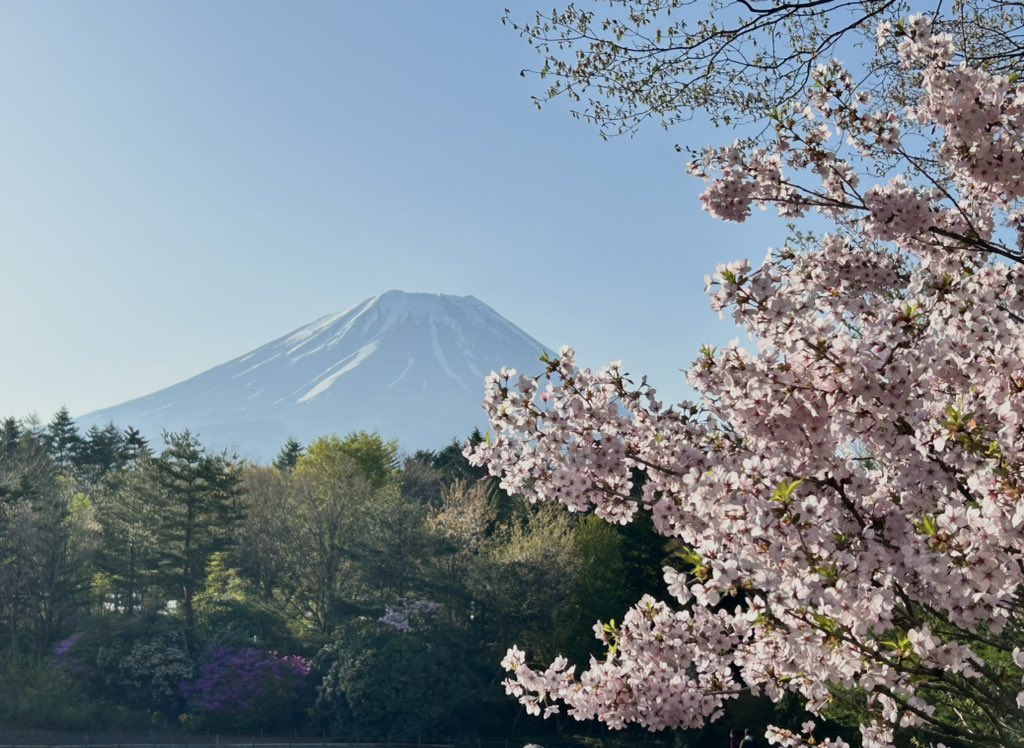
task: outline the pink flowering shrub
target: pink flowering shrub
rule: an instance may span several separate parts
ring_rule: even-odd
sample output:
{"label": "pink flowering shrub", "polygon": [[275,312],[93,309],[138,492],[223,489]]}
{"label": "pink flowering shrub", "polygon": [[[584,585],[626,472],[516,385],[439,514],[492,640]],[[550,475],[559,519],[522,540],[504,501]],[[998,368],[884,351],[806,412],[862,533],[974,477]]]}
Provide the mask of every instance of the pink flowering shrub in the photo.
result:
{"label": "pink flowering shrub", "polygon": [[[811,715],[824,715],[837,688],[864,693],[863,746],[893,746],[900,727],[927,738],[988,746],[1024,746],[1024,254],[1017,238],[1024,223],[1024,89],[1008,78],[955,64],[950,37],[935,34],[920,15],[878,34],[921,79],[905,112],[878,111],[839,62],[821,66],[806,100],[777,115],[775,149],[736,146],[704,153],[690,169],[708,180],[703,206],[721,219],[743,221],[753,206],[776,206],[788,218],[816,210],[835,222],[835,233],[772,251],[758,269],[743,261],[721,266],[707,284],[712,305],[749,332],[754,347],[706,348],[687,374],[700,400],[668,408],[645,379],[635,386],[615,363],[597,372],[579,368],[569,347],[536,378],[505,370],[488,377],[486,402],[494,436],[466,452],[473,465],[486,464],[505,489],[623,524],[648,511],[658,532],[686,547],[679,567],[663,569],[669,600],[641,599],[617,625],[598,623],[594,630],[608,651],[581,673],[561,657],[545,669],[534,669],[514,646],[502,663],[510,674],[505,687],[533,713],[553,714],[564,705],[574,717],[654,729],[698,727],[721,716],[725,702],[746,690],[775,699],[798,693]],[[781,746],[848,744],[815,734],[812,719],[798,732],[772,726],[767,739]]]}

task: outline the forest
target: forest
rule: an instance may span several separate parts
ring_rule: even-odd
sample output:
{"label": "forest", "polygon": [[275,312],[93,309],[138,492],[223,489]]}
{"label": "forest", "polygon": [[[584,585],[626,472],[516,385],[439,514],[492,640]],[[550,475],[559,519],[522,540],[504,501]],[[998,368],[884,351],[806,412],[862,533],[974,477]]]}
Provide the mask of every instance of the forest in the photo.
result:
{"label": "forest", "polygon": [[545,658],[563,654],[579,662],[604,650],[591,629],[661,586],[660,567],[672,551],[647,523],[616,527],[593,516],[574,515],[509,496],[463,457],[461,443],[403,455],[398,444],[367,433],[323,437],[306,446],[289,439],[272,465],[251,464],[205,448],[198,434],[166,433],[162,444],[149,444],[133,428],[94,427],[82,434],[65,408],[45,424],[8,417],[0,427],[0,725],[81,731],[150,729],[204,733],[310,735],[363,740],[551,736],[563,729],[601,736],[600,726],[533,718],[503,692],[500,660],[513,642]]}

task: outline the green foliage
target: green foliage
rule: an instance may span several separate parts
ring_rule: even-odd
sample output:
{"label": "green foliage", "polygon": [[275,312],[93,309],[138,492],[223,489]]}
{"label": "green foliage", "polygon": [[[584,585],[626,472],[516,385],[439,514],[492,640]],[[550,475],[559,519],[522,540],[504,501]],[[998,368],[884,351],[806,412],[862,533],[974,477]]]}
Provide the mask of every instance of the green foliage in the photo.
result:
{"label": "green foliage", "polygon": [[398,445],[396,441],[384,441],[379,435],[365,432],[357,432],[342,438],[334,436],[320,438],[311,444],[306,455],[301,459],[300,463],[316,464],[327,461],[335,461],[342,455],[351,460],[374,489],[380,488],[395,476],[398,465]]}
{"label": "green foliage", "polygon": [[[466,482],[473,482],[487,478],[488,474],[486,468],[470,465],[463,453],[464,445],[454,440],[443,449],[436,453],[430,465],[443,473],[446,484],[450,484],[458,480]],[[476,430],[469,440],[470,442],[483,440]]]}
{"label": "green foliage", "polygon": [[580,563],[579,583],[574,592],[575,608],[570,618],[566,638],[573,648],[566,651],[573,661],[585,662],[591,654],[599,654],[602,648],[591,631],[595,621],[608,621],[637,601],[628,597],[622,583],[627,571],[623,553],[624,541],[617,528],[592,515],[587,515],[580,520],[574,532],[575,551]]}
{"label": "green foliage", "polygon": [[62,406],[54,415],[47,427],[44,439],[50,453],[54,460],[61,469],[67,469],[71,467],[83,443],[77,427],[66,406]]}
{"label": "green foliage", "polygon": [[437,506],[445,486],[445,476],[441,471],[431,466],[433,459],[433,453],[420,451],[406,460],[403,465],[401,472],[401,493],[408,499],[424,505]]}
{"label": "green foliage", "polygon": [[[500,685],[499,660],[513,641],[543,654],[579,654],[570,647],[590,640],[589,627],[636,600],[648,572],[640,567],[665,554],[635,530],[530,507],[469,467],[458,444],[414,454],[397,469],[397,446],[369,433],[319,439],[302,455],[297,443],[283,450],[289,457],[276,467],[237,466],[222,455],[208,453],[192,433],[167,434],[164,452],[154,456],[136,432],[90,428],[67,466],[53,458],[50,437],[10,418],[0,425],[0,651],[17,664],[0,687],[0,721],[81,729],[161,723],[193,729],[329,729],[335,736],[422,739],[433,735],[505,735],[514,723],[541,732],[552,724],[523,721]],[[193,681],[213,650],[278,652],[281,656],[321,653],[315,721],[307,724],[316,696],[310,691],[290,694],[287,709],[275,698],[251,714],[216,715],[182,698],[181,683]],[[408,628],[394,612],[421,605]]]}
{"label": "green foliage", "polygon": [[290,436],[286,443],[273,462],[273,466],[279,470],[288,471],[294,469],[299,459],[305,451],[302,444]]}
{"label": "green foliage", "polygon": [[296,536],[297,524],[294,512],[295,498],[293,487],[295,481],[290,472],[274,468],[247,466],[241,472],[241,502],[242,518],[237,526],[236,539],[233,554],[240,572],[256,590],[263,604],[271,604],[291,576],[297,548],[303,540]]}
{"label": "green foliage", "polygon": [[116,724],[129,728],[144,725],[144,718],[139,713],[98,698],[68,671],[54,663],[50,658],[35,656],[7,657],[0,659],[0,724],[71,731],[86,731],[105,724]]}
{"label": "green foliage", "polygon": [[106,700],[148,713],[158,713],[172,720],[181,712],[183,703],[178,685],[193,674],[194,666],[180,622],[166,616],[118,616],[106,615],[83,621],[81,631],[69,641],[73,642],[59,658],[62,667],[93,693]]}
{"label": "green foliage", "polygon": [[38,650],[46,646],[65,624],[87,605],[93,525],[88,501],[78,494],[72,478],[60,472],[44,443],[30,434],[22,433],[15,444],[0,454],[0,619],[5,625],[0,630],[0,644],[13,652]]}
{"label": "green foliage", "polygon": [[90,482],[97,482],[113,471],[123,466],[125,458],[124,437],[114,424],[110,423],[102,429],[93,425],[86,433],[80,444],[74,461],[80,475]]}
{"label": "green foliage", "polygon": [[276,611],[251,595],[249,586],[236,569],[229,566],[228,553],[218,552],[211,555],[207,566],[204,590],[196,594],[195,603],[198,630],[203,641],[238,647],[252,647],[288,651],[294,650],[298,645],[288,628],[286,620]]}
{"label": "green foliage", "polygon": [[573,517],[548,506],[529,509],[523,517],[499,528],[483,549],[471,575],[469,588],[479,602],[481,625],[493,629],[495,641],[507,643],[515,642],[542,657],[553,657],[565,649],[575,616],[574,603],[583,567],[575,547]]}
{"label": "green foliage", "polygon": [[325,634],[349,616],[380,610],[388,599],[410,591],[425,540],[422,527],[425,509],[404,500],[396,484],[373,482],[374,473],[352,458],[341,439],[315,441],[294,472],[290,521],[295,523],[291,537],[300,538],[304,551],[297,556],[285,582],[285,593],[302,622],[314,630]]}
{"label": "green foliage", "polygon": [[450,632],[433,625],[417,627],[410,631],[400,631],[376,621],[361,620],[346,628],[339,639],[324,649],[318,658],[320,668],[324,673],[316,704],[318,717],[332,736],[365,740],[410,740],[455,732],[470,714],[473,678],[459,649],[452,646]]}
{"label": "green foliage", "polygon": [[152,451],[147,441],[138,430],[130,426],[124,430],[122,442],[121,455],[121,460],[122,464],[127,464],[139,459],[152,456]]}
{"label": "green foliage", "polygon": [[0,452],[6,455],[14,451],[17,447],[19,443],[23,432],[20,422],[16,419],[12,417],[8,417],[0,423]]}
{"label": "green foliage", "polygon": [[165,602],[156,585],[160,560],[157,505],[152,498],[154,492],[152,468],[149,458],[144,458],[122,470],[116,482],[109,482],[95,490],[100,530],[100,544],[95,565],[102,578],[102,595],[97,601],[101,608],[114,610],[131,615],[140,610],[161,608]]}
{"label": "green foliage", "polygon": [[164,436],[166,447],[160,457],[146,462],[143,478],[148,479],[149,498],[156,509],[156,538],[159,551],[159,565],[166,595],[179,603],[187,630],[194,629],[194,597],[202,585],[207,562],[212,554],[232,545],[234,527],[240,518],[239,493],[239,470],[225,456],[208,454],[195,436],[187,431],[179,434],[169,433]]}

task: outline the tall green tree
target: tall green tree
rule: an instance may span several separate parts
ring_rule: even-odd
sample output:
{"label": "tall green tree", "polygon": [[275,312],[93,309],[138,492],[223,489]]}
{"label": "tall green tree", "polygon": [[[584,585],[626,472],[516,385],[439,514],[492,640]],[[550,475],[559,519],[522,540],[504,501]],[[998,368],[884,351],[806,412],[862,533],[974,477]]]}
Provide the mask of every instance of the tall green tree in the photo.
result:
{"label": "tall green tree", "polygon": [[123,465],[124,443],[122,434],[113,423],[108,423],[103,429],[95,425],[89,428],[85,435],[81,440],[73,460],[79,475],[89,482],[96,482]]}
{"label": "tall green tree", "polygon": [[127,426],[123,432],[121,442],[121,452],[120,459],[123,464],[131,462],[140,458],[152,455],[152,451],[147,440],[142,435],[140,431],[132,426]]}
{"label": "tall green tree", "polygon": [[289,437],[287,441],[275,459],[273,465],[277,470],[288,471],[294,469],[300,457],[303,455],[304,451],[302,444],[292,437]]}
{"label": "tall green tree", "polygon": [[97,491],[98,520],[101,528],[101,540],[96,563],[99,576],[97,587],[102,597],[101,604],[104,609],[112,609],[130,616],[148,607],[152,609],[162,605],[162,595],[153,593],[160,561],[158,531],[159,523],[158,506],[156,501],[155,470],[149,458],[126,467],[119,473],[117,481],[106,481]]}
{"label": "tall green tree", "polygon": [[42,440],[23,433],[14,445],[0,452],[0,619],[3,625],[3,639],[11,650],[42,648],[87,604],[88,563],[92,545],[90,535],[94,528],[91,506],[86,497],[77,492],[72,476],[61,471]]}
{"label": "tall green tree", "polygon": [[360,566],[358,544],[366,536],[366,527],[371,515],[366,509],[373,505],[375,491],[371,482],[362,469],[344,450],[340,439],[331,436],[312,443],[307,454],[298,463],[291,488],[293,530],[291,535],[302,543],[302,551],[293,548],[287,595],[299,620],[315,631],[326,633],[348,616],[372,612]]}
{"label": "tall green tree", "polygon": [[242,495],[243,517],[237,529],[238,542],[234,554],[243,575],[256,587],[260,600],[264,603],[272,603],[276,591],[280,591],[297,556],[301,556],[303,538],[297,535],[293,490],[294,478],[291,472],[274,467],[247,466],[242,469]]}
{"label": "tall green tree", "polygon": [[8,453],[16,449],[23,433],[23,429],[19,421],[13,417],[7,417],[0,425],[0,450],[4,453]]}
{"label": "tall green tree", "polygon": [[161,567],[169,592],[179,605],[188,631],[195,627],[194,598],[202,586],[210,555],[232,545],[233,533],[240,517],[239,496],[239,469],[223,455],[209,454],[192,433],[185,431],[180,433],[165,433],[166,449],[149,465],[152,472],[152,487],[158,515],[157,538],[161,553]]}
{"label": "tall green tree", "polygon": [[71,416],[66,406],[62,406],[54,415],[45,430],[45,441],[54,460],[61,469],[67,469],[72,466],[82,446],[82,440],[77,425]]}
{"label": "tall green tree", "polygon": [[329,437],[322,438],[309,448],[311,454],[315,445],[319,449],[336,449],[353,461],[375,490],[394,478],[398,465],[398,444],[396,440],[386,441],[378,434],[361,431],[349,434],[343,438]]}
{"label": "tall green tree", "polygon": [[[290,520],[294,523],[290,534],[300,545],[292,551],[293,560],[283,596],[290,601],[298,618],[315,631],[326,633],[353,615],[381,615],[389,603],[414,590],[421,560],[425,554],[424,507],[409,502],[402,497],[394,471],[391,445],[374,436],[360,435],[343,440],[333,436],[313,442],[292,475]],[[364,448],[352,454],[353,443]]]}

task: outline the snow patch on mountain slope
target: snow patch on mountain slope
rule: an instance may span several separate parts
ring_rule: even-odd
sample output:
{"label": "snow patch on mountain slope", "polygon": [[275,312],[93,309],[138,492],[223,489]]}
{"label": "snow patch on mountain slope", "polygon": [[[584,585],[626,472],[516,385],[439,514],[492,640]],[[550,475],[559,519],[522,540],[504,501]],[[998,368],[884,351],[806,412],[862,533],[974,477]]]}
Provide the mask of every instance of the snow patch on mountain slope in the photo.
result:
{"label": "snow patch on mountain slope", "polygon": [[299,398],[297,402],[302,403],[310,401],[328,390],[340,377],[356,368],[377,349],[379,341],[372,341],[338,363],[344,365],[337,371],[331,374],[310,389],[306,394]]}
{"label": "snow patch on mountain slope", "polygon": [[[239,378],[272,361],[280,357],[280,352],[270,357],[250,366],[241,372],[234,375],[234,378]],[[239,360],[240,362],[244,362],[250,359],[255,354],[251,354]]]}
{"label": "snow patch on mountain slope", "polygon": [[328,315],[292,333],[285,341],[286,345],[294,346],[287,351],[289,355],[303,346],[310,340],[314,338],[321,332],[328,329],[338,320],[346,316],[352,310],[348,310],[344,312],[332,315]]}
{"label": "snow patch on mountain slope", "polygon": [[445,374],[451,379],[459,384],[464,389],[469,389],[459,376],[456,374],[449,364],[439,340],[437,327],[433,320],[431,320],[430,327],[431,341],[436,359]]}
{"label": "snow patch on mountain slope", "polygon": [[396,379],[387,385],[386,389],[391,390],[402,380],[413,366],[415,359],[414,357],[410,357],[405,367]]}

